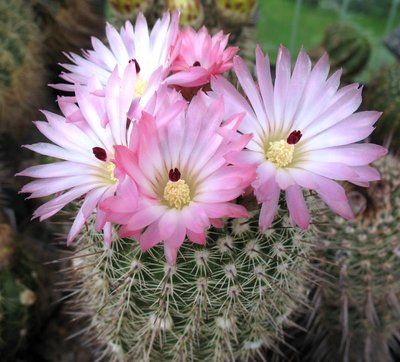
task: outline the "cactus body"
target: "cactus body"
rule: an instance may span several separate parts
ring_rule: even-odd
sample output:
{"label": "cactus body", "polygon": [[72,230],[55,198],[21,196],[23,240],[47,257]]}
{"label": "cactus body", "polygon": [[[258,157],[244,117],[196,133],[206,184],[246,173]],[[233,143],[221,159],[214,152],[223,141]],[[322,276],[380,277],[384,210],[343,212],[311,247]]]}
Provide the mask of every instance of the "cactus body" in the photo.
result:
{"label": "cactus body", "polygon": [[[315,311],[309,338],[311,352],[307,361],[359,361],[376,362],[393,360],[389,349],[398,347],[398,337],[400,329],[400,220],[400,172],[399,161],[391,155],[375,163],[382,175],[382,181],[374,182],[368,190],[353,186],[349,188],[349,195],[357,219],[348,223],[336,217],[329,217],[324,231],[320,231],[321,248],[320,253],[321,265],[324,275],[315,293],[313,300]],[[327,280],[326,274],[335,277]]]}
{"label": "cactus body", "polygon": [[106,16],[107,20],[117,27],[122,26],[126,20],[134,22],[138,13],[141,12],[148,16],[150,11],[154,11],[155,5],[153,0],[108,0],[106,3]]}
{"label": "cactus body", "polygon": [[3,361],[14,361],[22,353],[27,346],[25,340],[38,324],[36,320],[36,314],[33,308],[36,302],[37,296],[34,291],[38,286],[30,264],[23,254],[23,250],[18,250],[17,244],[9,226],[1,223],[0,228],[0,354]]}
{"label": "cactus body", "polygon": [[365,106],[378,110],[383,112],[373,136],[374,142],[382,143],[390,140],[392,149],[396,152],[400,146],[400,66],[397,62],[391,65],[384,67],[372,80],[367,89],[365,101]]}
{"label": "cactus body", "polygon": [[180,12],[180,24],[183,26],[190,26],[198,28],[203,24],[204,18],[204,9],[202,4],[200,0],[165,0],[166,10],[172,11],[179,10]]}
{"label": "cactus body", "polygon": [[258,215],[254,215],[249,219],[232,220],[224,229],[209,230],[207,246],[203,247],[185,243],[174,267],[165,264],[162,247],[158,246],[143,254],[134,240],[116,240],[110,250],[103,251],[101,236],[94,233],[91,225],[81,239],[81,250],[76,253],[73,260],[76,294],[79,290],[79,297],[76,304],[82,314],[82,307],[90,322],[91,333],[104,350],[103,356],[120,361],[214,361],[253,360],[257,355],[262,356],[262,348],[271,346],[279,336],[283,326],[305,298],[304,286],[308,268],[309,247],[305,239],[305,233],[289,226],[281,217],[271,230],[264,234],[258,233]]}
{"label": "cactus body", "polygon": [[219,16],[222,22],[228,24],[235,26],[239,26],[247,23],[250,19],[256,7],[257,1],[255,0],[216,0],[215,3]]}
{"label": "cactus body", "polygon": [[102,0],[66,0],[62,5],[55,8],[56,11],[49,11],[51,20],[46,24],[45,33],[46,59],[51,60],[47,67],[54,68],[54,74],[58,74],[60,70],[57,62],[66,62],[66,58],[63,52],[73,52],[78,53],[83,49],[91,47],[91,36],[100,37],[104,34],[104,14],[103,7],[104,5]]}
{"label": "cactus body", "polygon": [[329,56],[332,69],[342,69],[343,73],[342,73],[344,80],[349,80],[362,71],[368,62],[371,52],[371,45],[367,37],[351,24],[345,23],[338,23],[330,26],[326,30],[320,51],[316,51],[316,56],[319,57],[323,51],[327,52]]}
{"label": "cactus body", "polygon": [[46,84],[44,67],[41,58],[41,38],[39,29],[35,22],[34,15],[31,8],[23,0],[0,0],[0,42],[1,46],[0,57],[0,132],[7,132],[20,139],[27,135],[32,129],[32,120],[39,114],[36,109],[42,105],[46,92],[42,91],[38,92],[37,88],[43,88]]}

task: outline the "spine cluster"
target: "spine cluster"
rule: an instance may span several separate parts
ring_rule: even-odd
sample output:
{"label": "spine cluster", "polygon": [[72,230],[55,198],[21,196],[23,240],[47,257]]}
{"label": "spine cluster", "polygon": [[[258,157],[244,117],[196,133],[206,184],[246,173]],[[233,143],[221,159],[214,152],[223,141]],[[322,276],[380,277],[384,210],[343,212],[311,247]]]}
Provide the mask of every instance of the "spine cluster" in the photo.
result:
{"label": "spine cluster", "polygon": [[155,247],[146,253],[142,253],[137,243],[129,239],[113,241],[112,249],[104,251],[100,234],[96,235],[91,226],[81,237],[78,250],[72,260],[74,294],[78,296],[76,303],[89,319],[91,332],[84,334],[93,336],[93,340],[105,348],[102,354],[116,361],[231,361],[235,360],[250,361],[263,354],[263,348],[272,346],[281,335],[281,330],[295,312],[304,302],[310,250],[305,233],[289,226],[283,217],[278,218],[273,228],[263,235],[258,230],[257,214],[250,218],[232,220],[223,230],[211,229],[208,234],[208,241],[205,247],[183,244],[175,267],[164,263],[162,246]]}
{"label": "spine cluster", "polygon": [[311,330],[309,334],[309,346],[311,346],[310,361],[323,361],[332,360],[377,362],[382,361],[390,361],[395,358],[400,325],[400,245],[399,232],[400,214],[399,210],[400,200],[400,171],[398,161],[392,155],[375,163],[381,174],[383,180],[373,183],[368,190],[353,186],[348,190],[357,218],[352,222],[348,223],[336,217],[327,219],[326,227],[321,226],[318,236],[321,248],[319,254],[322,273],[320,283],[313,297],[314,312],[311,316]]}

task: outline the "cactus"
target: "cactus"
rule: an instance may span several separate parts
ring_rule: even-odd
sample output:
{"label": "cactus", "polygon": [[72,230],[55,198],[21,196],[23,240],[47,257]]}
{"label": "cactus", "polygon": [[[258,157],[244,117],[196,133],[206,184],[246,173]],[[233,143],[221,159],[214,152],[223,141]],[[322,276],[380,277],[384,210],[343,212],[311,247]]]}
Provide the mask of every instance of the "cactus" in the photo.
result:
{"label": "cactus", "polygon": [[37,88],[43,88],[46,83],[44,66],[41,60],[41,38],[39,29],[35,22],[34,15],[31,8],[22,0],[0,0],[0,41],[1,45],[0,58],[0,132],[8,132],[16,138],[22,138],[32,132],[32,121],[39,113],[35,110],[42,105],[46,95],[45,91],[38,92]]}
{"label": "cactus", "polygon": [[231,26],[237,27],[245,24],[251,19],[252,15],[257,7],[257,0],[216,0],[215,3],[216,7],[220,20],[224,24],[228,24]]}
{"label": "cactus", "polygon": [[239,54],[246,62],[250,70],[254,73],[255,67],[255,59],[256,39],[256,35],[258,16],[259,15],[258,10],[257,4],[255,4],[251,17],[247,18],[245,23],[240,27],[236,28],[239,30],[240,28],[239,34],[236,30],[236,39],[232,38],[231,43],[239,47]]}
{"label": "cactus", "polygon": [[[375,163],[382,176],[382,181],[374,182],[368,190],[354,186],[348,188],[353,210],[357,216],[353,222],[347,223],[336,217],[325,216],[325,220],[330,222],[320,226],[318,236],[320,243],[320,266],[324,273],[311,301],[315,309],[311,316],[311,325],[307,347],[309,354],[301,361],[357,361],[376,362],[392,360],[390,349],[398,349],[398,340],[400,329],[400,211],[400,161],[391,155]],[[330,274],[335,279],[330,279],[325,276]]]}
{"label": "cactus", "polygon": [[371,45],[368,39],[358,28],[351,24],[347,23],[334,23],[326,29],[323,41],[320,47],[314,49],[312,58],[317,59],[326,51],[329,56],[332,69],[342,69],[343,73],[343,77],[345,81],[349,81],[363,70],[367,64],[371,53]]}
{"label": "cactus", "polygon": [[164,263],[163,248],[158,246],[145,253],[141,252],[137,242],[127,239],[114,241],[111,249],[103,250],[102,236],[94,232],[91,222],[80,238],[79,247],[72,259],[72,280],[75,303],[79,315],[87,317],[90,322],[85,334],[93,336],[93,342],[99,343],[103,349],[102,357],[117,361],[228,361],[236,359],[243,361],[253,360],[257,355],[263,357],[262,347],[272,347],[275,340],[280,337],[281,329],[302,305],[306,295],[304,286],[308,273],[309,246],[306,232],[290,227],[288,219],[281,210],[273,228],[262,234],[258,231],[258,214],[254,211],[249,219],[239,219],[228,222],[224,229],[209,229],[207,247],[184,244],[175,267]]}
{"label": "cactus", "polygon": [[[154,0],[107,0],[106,5],[106,16],[107,20],[115,26],[118,27],[122,26],[126,20],[130,20],[132,23],[136,18],[137,14],[140,12],[144,13],[147,18],[150,14],[149,13],[153,11],[155,7]],[[155,16],[158,17],[158,14]]]}
{"label": "cactus", "polygon": [[104,13],[103,9],[104,5],[102,0],[65,0],[60,6],[53,8],[57,11],[48,11],[50,18],[44,30],[45,34],[46,57],[49,61],[48,67],[54,71],[54,74],[58,74],[60,69],[57,65],[58,62],[65,62],[66,58],[62,52],[78,52],[83,48],[89,48],[91,44],[90,40],[91,36],[101,37],[104,32]]}
{"label": "cactus", "polygon": [[181,15],[180,16],[180,24],[183,26],[190,26],[198,28],[203,24],[204,18],[204,10],[202,2],[199,0],[165,0],[166,10],[172,11],[179,10]]}
{"label": "cactus", "polygon": [[400,64],[395,63],[381,69],[373,78],[367,89],[364,103],[365,107],[375,107],[373,108],[384,113],[381,118],[373,135],[373,140],[376,142],[381,143],[390,141],[392,147],[394,151],[398,150],[400,146]]}
{"label": "cactus", "polygon": [[38,285],[31,267],[29,260],[19,248],[11,229],[8,224],[0,224],[0,354],[5,361],[11,361],[21,354],[26,346],[24,342],[29,335],[38,324],[36,320],[36,314],[34,307],[37,297],[35,291]]}
{"label": "cactus", "polygon": [[8,269],[11,265],[14,258],[15,247],[12,236],[12,231],[11,227],[7,224],[0,223],[0,271]]}

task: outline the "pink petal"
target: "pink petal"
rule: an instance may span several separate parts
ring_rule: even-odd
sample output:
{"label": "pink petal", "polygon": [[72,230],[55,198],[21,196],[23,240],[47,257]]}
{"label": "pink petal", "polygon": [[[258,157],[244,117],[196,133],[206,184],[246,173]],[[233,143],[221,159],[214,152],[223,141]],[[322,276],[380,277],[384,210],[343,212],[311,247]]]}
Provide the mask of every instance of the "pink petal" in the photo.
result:
{"label": "pink petal", "polygon": [[295,224],[299,225],[303,229],[307,229],[310,221],[310,217],[307,206],[305,202],[303,194],[299,186],[291,186],[286,189],[286,200],[287,204],[290,214],[291,219],[293,220]]}
{"label": "pink petal", "polygon": [[176,228],[173,234],[168,238],[164,239],[164,250],[167,262],[171,265],[174,265],[176,262],[177,253],[180,247],[184,241],[185,239],[186,234],[186,230],[182,222],[183,221],[178,221],[176,225]]}
{"label": "pink petal", "polygon": [[146,251],[158,244],[163,238],[160,234],[158,223],[154,223],[149,225],[146,229],[140,236],[138,240],[142,251]]}
{"label": "pink petal", "polygon": [[131,230],[138,230],[143,228],[159,219],[165,212],[166,208],[157,204],[150,206],[146,208],[141,209],[132,215],[128,225]]}
{"label": "pink petal", "polygon": [[67,241],[67,246],[71,245],[71,244],[78,234],[86,221],[95,209],[100,199],[105,192],[105,188],[102,188],[93,190],[87,194],[83,203],[76,216],[74,221],[68,234]]}
{"label": "pink petal", "polygon": [[271,226],[277,210],[280,192],[280,190],[276,188],[275,192],[270,195],[268,199],[263,202],[261,208],[259,218],[259,223],[260,229],[263,233],[264,232]]}
{"label": "pink petal", "polygon": [[207,244],[206,243],[206,238],[204,232],[202,233],[196,233],[192,231],[189,229],[187,229],[186,232],[187,232],[187,236],[189,239],[191,241],[196,244],[203,245]]}
{"label": "pink petal", "polygon": [[108,222],[104,225],[103,229],[104,243],[105,247],[109,249],[111,247],[112,239],[112,224]]}

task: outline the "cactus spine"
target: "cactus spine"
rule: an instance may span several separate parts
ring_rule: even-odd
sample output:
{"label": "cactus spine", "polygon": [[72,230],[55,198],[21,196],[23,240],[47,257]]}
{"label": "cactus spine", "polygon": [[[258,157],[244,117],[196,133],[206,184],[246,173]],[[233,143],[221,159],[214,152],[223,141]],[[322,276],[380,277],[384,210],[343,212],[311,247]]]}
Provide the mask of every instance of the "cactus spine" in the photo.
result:
{"label": "cactus spine", "polygon": [[313,302],[315,309],[309,339],[311,352],[308,361],[365,361],[370,362],[391,361],[390,347],[396,347],[400,329],[400,241],[399,237],[400,227],[400,169],[398,160],[391,155],[375,163],[382,176],[382,181],[374,182],[368,190],[357,187],[349,187],[349,195],[357,218],[352,222],[348,223],[336,217],[329,219],[329,225],[319,229],[318,237],[321,242],[320,265],[323,271],[335,279],[323,277],[314,295]]}
{"label": "cactus spine", "polygon": [[224,229],[210,229],[208,236],[208,243],[205,248],[185,243],[174,267],[165,264],[162,247],[158,246],[143,254],[134,240],[115,240],[111,250],[103,250],[101,236],[96,234],[90,225],[80,240],[80,248],[73,257],[72,274],[76,291],[72,293],[79,296],[75,306],[83,310],[90,321],[91,334],[104,349],[103,355],[115,361],[232,361],[236,359],[247,361],[262,355],[262,347],[270,347],[280,335],[282,328],[303,302],[305,297],[304,283],[307,278],[309,249],[304,232],[289,226],[287,218],[280,217],[271,229],[264,234],[258,233],[258,215],[254,212],[251,218],[230,221]]}

